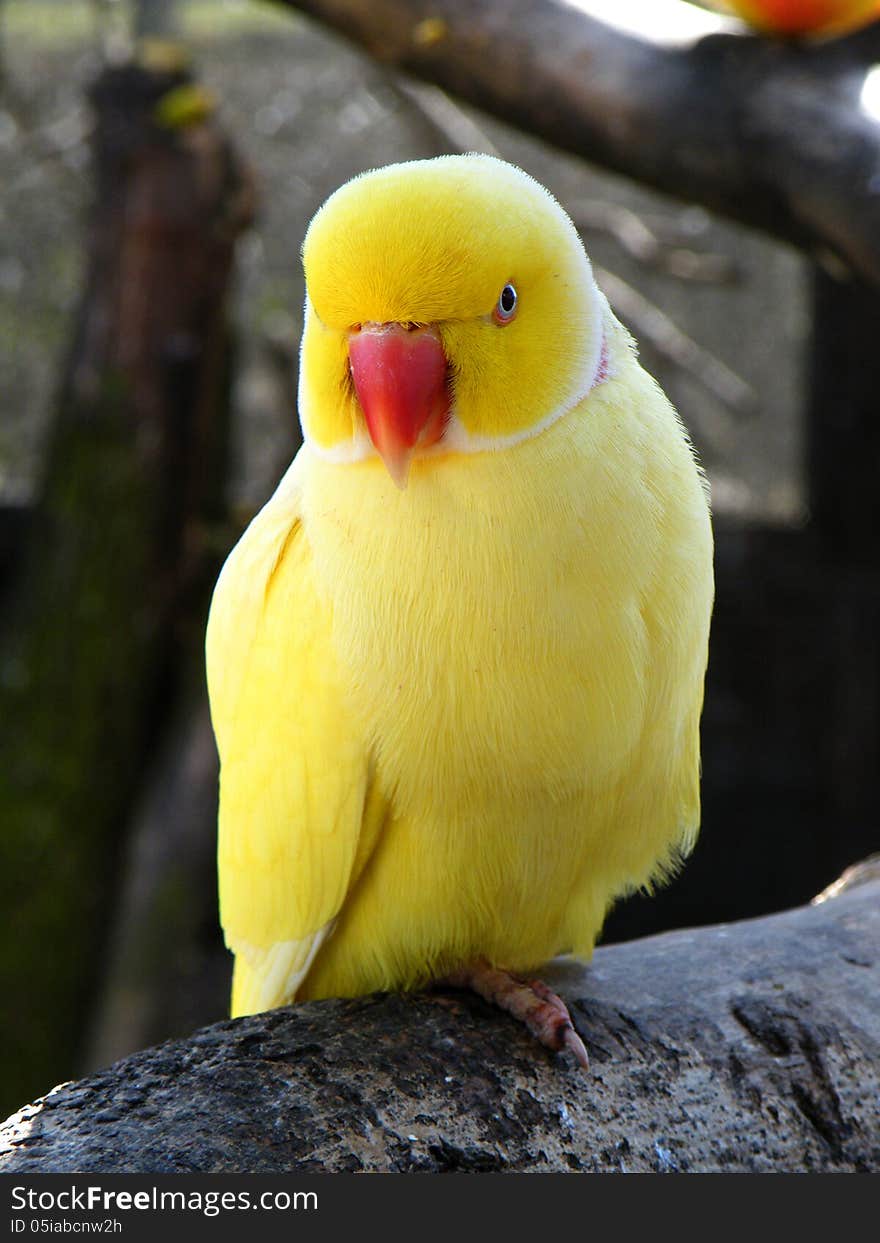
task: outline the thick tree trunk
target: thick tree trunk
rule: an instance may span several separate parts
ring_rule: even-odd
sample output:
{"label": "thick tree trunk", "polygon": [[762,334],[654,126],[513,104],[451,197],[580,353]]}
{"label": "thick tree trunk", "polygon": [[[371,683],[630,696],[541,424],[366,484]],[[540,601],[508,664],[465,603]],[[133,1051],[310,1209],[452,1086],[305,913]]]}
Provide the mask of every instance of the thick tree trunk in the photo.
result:
{"label": "thick tree trunk", "polygon": [[11,1106],[24,1085],[71,1073],[112,893],[119,831],[138,779],[186,627],[202,627],[208,581],[199,536],[207,514],[216,512],[224,453],[228,341],[224,305],[234,242],[250,213],[250,182],[210,113],[210,105],[180,65],[156,71],[134,64],[107,71],[95,86],[97,187],[88,245],[88,274],[76,334],[59,397],[42,502],[30,529],[16,597],[19,606],[0,637],[0,900],[8,931],[0,944],[0,994],[5,1005],[1,1094]]}
{"label": "thick tree trunk", "polygon": [[[79,1069],[88,1071],[167,1038],[190,1033],[208,1019],[228,1011],[230,984],[230,959],[223,946],[217,915],[216,882],[216,842],[218,762],[204,686],[196,696],[189,692],[166,733],[159,754],[145,776],[144,788],[132,819],[116,889],[116,913],[106,941],[101,987],[89,1010],[88,1038]],[[201,651],[192,653],[192,672],[202,675]]]}
{"label": "thick tree trunk", "polygon": [[594,1070],[588,1075],[538,1046],[514,1022],[467,994],[393,996],[313,1003],[216,1026],[133,1056],[24,1108],[0,1130],[0,1173],[78,1172],[581,1171],[880,1171],[880,882],[876,867],[866,866],[859,883],[813,906],[751,922],[678,932],[597,951],[590,969],[564,964],[548,976],[565,996],[590,1052]]}

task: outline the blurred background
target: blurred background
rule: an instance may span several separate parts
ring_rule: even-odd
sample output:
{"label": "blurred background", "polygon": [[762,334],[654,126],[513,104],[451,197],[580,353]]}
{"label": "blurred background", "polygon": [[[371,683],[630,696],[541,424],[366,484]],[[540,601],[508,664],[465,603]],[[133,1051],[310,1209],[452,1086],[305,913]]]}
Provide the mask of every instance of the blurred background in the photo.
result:
{"label": "blurred background", "polygon": [[[204,691],[202,644],[211,586],[235,537],[268,496],[300,443],[295,401],[303,287],[298,248],[310,217],[330,192],[362,169],[457,150],[491,150],[520,165],[553,191],[581,229],[601,285],[688,426],[711,481],[718,545],[718,593],[704,721],[704,830],[687,869],[662,895],[630,898],[609,919],[605,940],[747,917],[806,902],[850,864],[878,849],[878,564],[876,550],[876,431],[863,431],[876,412],[878,301],[876,290],[852,279],[837,259],[804,252],[604,171],[399,75],[289,7],[245,0],[0,0],[0,983],[0,1117],[61,1080],[226,1015],[229,966],[217,926],[214,866],[216,763]],[[827,391],[843,394],[833,425],[823,423]]]}

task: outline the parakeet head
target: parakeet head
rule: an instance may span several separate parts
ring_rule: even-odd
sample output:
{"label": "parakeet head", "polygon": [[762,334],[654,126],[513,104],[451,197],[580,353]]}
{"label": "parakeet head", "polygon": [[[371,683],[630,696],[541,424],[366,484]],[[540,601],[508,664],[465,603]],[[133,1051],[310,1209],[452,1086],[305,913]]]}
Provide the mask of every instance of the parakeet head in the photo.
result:
{"label": "parakeet head", "polygon": [[553,197],[523,171],[489,156],[465,155],[393,165],[361,175],[338,189],[312,219],[303,247],[307,295],[298,402],[304,435],[318,453],[343,463],[380,455],[398,486],[405,485],[413,456],[490,451],[536,434],[579,404],[602,375],[604,304],[576,229]]}

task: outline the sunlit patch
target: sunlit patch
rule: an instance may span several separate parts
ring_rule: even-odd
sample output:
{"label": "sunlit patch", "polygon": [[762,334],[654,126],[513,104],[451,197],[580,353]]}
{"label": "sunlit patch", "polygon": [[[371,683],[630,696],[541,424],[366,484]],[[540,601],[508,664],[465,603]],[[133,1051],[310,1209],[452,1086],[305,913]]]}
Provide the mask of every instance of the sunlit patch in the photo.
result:
{"label": "sunlit patch", "polygon": [[863,84],[860,96],[860,104],[862,109],[872,120],[880,121],[880,65],[876,65],[868,71]]}
{"label": "sunlit patch", "polygon": [[563,0],[567,5],[631,35],[645,37],[655,42],[674,46],[687,45],[707,36],[721,32],[742,32],[742,24],[735,19],[675,0],[614,0],[613,5],[607,0]]}
{"label": "sunlit patch", "polygon": [[70,1081],[66,1081],[55,1086],[44,1096],[24,1106],[10,1116],[2,1125],[4,1133],[2,1144],[0,1144],[0,1153],[12,1151],[19,1146],[25,1144],[31,1139],[34,1126],[41,1113],[45,1103],[51,1097],[69,1085]]}

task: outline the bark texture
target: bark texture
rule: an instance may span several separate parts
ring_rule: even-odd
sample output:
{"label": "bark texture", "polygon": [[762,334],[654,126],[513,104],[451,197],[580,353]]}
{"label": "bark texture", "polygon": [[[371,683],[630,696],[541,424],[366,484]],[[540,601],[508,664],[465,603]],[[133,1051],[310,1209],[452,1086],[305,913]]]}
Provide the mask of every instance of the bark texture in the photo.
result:
{"label": "bark texture", "polygon": [[598,950],[590,968],[558,963],[546,975],[566,997],[593,1060],[590,1076],[539,1047],[511,1020],[464,993],[372,997],[314,1003],[208,1027],[191,1038],[146,1050],[22,1109],[0,1132],[0,1172],[132,1172],[531,1171],[535,1172],[880,1171],[880,880],[874,868],[818,905],[739,924],[678,932]]}

